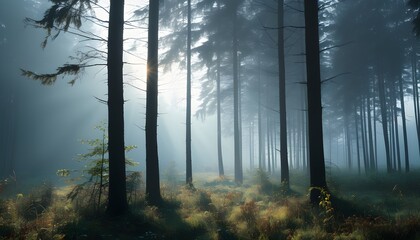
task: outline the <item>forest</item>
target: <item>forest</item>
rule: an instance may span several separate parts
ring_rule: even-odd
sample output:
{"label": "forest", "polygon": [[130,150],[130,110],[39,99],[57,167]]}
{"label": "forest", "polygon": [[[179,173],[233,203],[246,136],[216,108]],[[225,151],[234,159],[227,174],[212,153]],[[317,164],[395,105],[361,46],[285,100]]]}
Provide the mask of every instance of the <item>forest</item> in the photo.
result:
{"label": "forest", "polygon": [[108,0],[0,0],[0,239],[233,239],[281,239],[294,240],[317,239],[346,240],[420,239],[420,69],[420,0]]}

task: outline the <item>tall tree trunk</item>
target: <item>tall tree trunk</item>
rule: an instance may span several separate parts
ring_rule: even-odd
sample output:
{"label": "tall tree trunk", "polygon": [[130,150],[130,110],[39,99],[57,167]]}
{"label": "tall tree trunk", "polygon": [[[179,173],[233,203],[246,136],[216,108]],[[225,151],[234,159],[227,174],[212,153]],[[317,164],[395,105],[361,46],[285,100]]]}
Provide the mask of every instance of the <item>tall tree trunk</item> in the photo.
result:
{"label": "tall tree trunk", "polygon": [[356,139],[357,161],[358,173],[360,176],[361,172],[360,151],[359,134],[359,124],[357,115],[357,111],[355,109],[354,113],[355,127]]}
{"label": "tall tree trunk", "polygon": [[375,81],[373,81],[374,86],[373,89],[373,129],[374,147],[374,154],[375,160],[374,158],[375,165],[371,167],[373,167],[376,172],[378,168],[377,166],[378,160],[378,143],[377,138],[378,140],[377,131],[377,119],[376,100],[376,96],[377,96],[375,88],[376,90]]}
{"label": "tall tree trunk", "polygon": [[276,130],[274,122],[274,119],[271,123],[270,141],[271,151],[272,170],[273,175],[275,171],[275,160],[276,162],[275,155],[275,145],[273,136],[275,135]]}
{"label": "tall tree trunk", "polygon": [[369,159],[370,171],[374,171],[375,169],[375,158],[373,142],[372,129],[371,107],[371,91],[369,86],[368,92],[367,99],[366,97],[367,103],[367,119],[368,123],[367,128],[368,126],[368,132],[369,152]]}
{"label": "tall tree trunk", "polygon": [[303,169],[305,173],[308,170],[307,165],[307,154],[308,150],[307,143],[307,127],[308,125],[306,120],[307,118],[305,101],[306,103],[306,95],[302,89],[301,91],[302,95],[301,100],[302,98],[302,104],[301,102],[302,108],[301,121],[301,125],[302,145],[302,152],[303,160],[302,158],[303,164]]}
{"label": "tall tree trunk", "polygon": [[217,60],[216,58],[217,64],[217,135],[218,161],[219,177],[224,177],[224,176],[223,156],[222,151],[222,140],[221,119],[221,92],[220,94],[221,86],[221,77],[220,73],[221,69],[220,64],[220,54],[218,50],[216,54],[217,56]]}
{"label": "tall tree trunk", "polygon": [[389,123],[390,146],[391,154],[392,169],[395,170],[397,169],[396,160],[396,150],[395,137],[394,118],[394,110],[393,103],[391,102],[389,102],[389,110],[390,112],[388,121]]}
{"label": "tall tree trunk", "polygon": [[285,64],[284,41],[284,0],[279,0],[278,3],[278,51],[279,85],[279,100],[280,122],[280,146],[281,180],[282,183],[288,190],[289,186],[289,168],[288,164],[287,141],[287,128],[286,93],[286,85]]}
{"label": "tall tree trunk", "polygon": [[149,20],[148,43],[147,75],[147,88],[146,111],[146,123],[145,127],[146,137],[146,192],[147,198],[150,204],[157,205],[161,203],[159,167],[158,155],[157,134],[158,97],[158,39],[159,17],[159,1],[153,0],[149,0]]}
{"label": "tall tree trunk", "polygon": [[107,60],[108,74],[108,129],[109,141],[108,145],[109,153],[109,184],[108,207],[107,211],[113,216],[125,214],[128,208],[126,193],[125,149],[124,138],[124,117],[123,108],[124,104],[123,91],[123,40],[124,18],[124,0],[110,0],[109,22],[108,35],[108,56]]}
{"label": "tall tree trunk", "polygon": [[395,94],[396,89],[395,84],[396,83],[392,82],[392,89],[394,89],[395,90],[391,92],[391,96],[393,103],[393,112],[395,131],[395,139],[396,149],[396,153],[397,159],[396,157],[397,164],[397,168],[400,173],[401,171],[401,159],[400,144],[399,135],[398,122],[397,103],[397,98]]}
{"label": "tall tree trunk", "polygon": [[[346,112],[344,117],[345,125],[345,129],[346,143],[346,147],[348,167],[351,172],[352,167],[351,150],[351,141],[350,130],[347,111]],[[330,161],[332,161],[331,159]]]}
{"label": "tall tree trunk", "polygon": [[[270,118],[268,115],[266,118],[266,137],[267,155],[267,161],[268,173],[271,173],[271,163],[270,140],[270,130],[271,132],[270,125]],[[268,97],[267,98],[267,104],[268,102]],[[268,96],[268,94],[266,95]]]}
{"label": "tall tree trunk", "polygon": [[385,145],[386,157],[386,161],[387,171],[389,174],[392,170],[391,162],[390,147],[388,131],[388,118],[386,106],[385,89],[385,85],[383,76],[380,74],[378,74],[378,81],[379,99],[381,111],[382,122],[383,132]]}
{"label": "tall tree trunk", "polygon": [[188,5],[187,16],[188,14],[187,33],[187,79],[186,114],[186,184],[192,187],[192,167],[191,144],[191,74],[192,76],[191,69],[191,0],[186,1]]}
{"label": "tall tree trunk", "polygon": [[259,60],[259,64],[258,89],[258,134],[259,154],[259,169],[261,170],[265,170],[265,156],[264,137],[263,126],[262,121],[263,123],[262,117],[263,119],[261,105],[262,104],[261,99],[262,84],[260,70],[261,72],[261,63]]}
{"label": "tall tree trunk", "polygon": [[252,121],[250,122],[249,131],[249,151],[250,167],[251,172],[254,168],[254,122]]}
{"label": "tall tree trunk", "polygon": [[364,106],[365,104],[365,99],[366,98],[362,97],[360,108],[360,112],[361,130],[362,146],[363,150],[363,160],[365,172],[366,175],[370,170],[368,158],[368,152],[367,141],[366,132],[367,134],[366,127],[366,118],[365,116],[366,114]]}
{"label": "tall tree trunk", "polygon": [[318,204],[320,200],[321,189],[327,190],[327,186],[325,174],[324,148],[323,143],[322,105],[321,96],[320,58],[319,37],[318,0],[304,0],[305,24],[306,57],[307,75],[308,110],[309,134],[309,142],[310,184],[311,188],[310,197],[311,203]]}
{"label": "tall tree trunk", "polygon": [[405,172],[409,172],[410,170],[409,156],[408,145],[407,133],[406,120],[405,109],[404,94],[403,83],[403,79],[404,78],[400,77],[398,82],[399,84],[399,98],[401,105],[401,114],[402,118],[403,134],[404,147],[405,165]]}
{"label": "tall tree trunk", "polygon": [[417,136],[418,150],[420,154],[420,122],[419,118],[420,112],[420,106],[418,90],[417,66],[417,55],[414,49],[412,50],[411,59],[412,70],[413,90],[413,96],[414,110],[416,129]]}
{"label": "tall tree trunk", "polygon": [[237,24],[237,10],[235,7],[235,11],[233,14],[233,40],[232,44],[233,50],[232,52],[233,56],[233,77],[234,99],[234,174],[235,182],[242,184],[243,180],[242,159],[241,160],[240,135],[239,112],[239,87],[238,64],[238,47]]}

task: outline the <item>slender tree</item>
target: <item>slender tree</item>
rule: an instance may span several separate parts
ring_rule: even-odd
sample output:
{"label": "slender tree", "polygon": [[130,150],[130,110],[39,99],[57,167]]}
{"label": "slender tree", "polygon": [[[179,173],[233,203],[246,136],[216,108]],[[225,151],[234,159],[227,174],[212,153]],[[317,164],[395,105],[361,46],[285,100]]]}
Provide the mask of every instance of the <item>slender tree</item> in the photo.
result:
{"label": "slender tree", "polygon": [[280,150],[281,172],[281,181],[288,190],[289,186],[289,168],[288,164],[287,143],[287,128],[286,121],[287,123],[286,108],[286,83],[285,64],[284,41],[284,4],[284,0],[278,0],[278,46],[279,82],[279,107],[280,115]]}
{"label": "slender tree", "polygon": [[224,167],[223,163],[222,144],[222,137],[221,110],[221,72],[220,74],[221,69],[220,62],[221,62],[219,50],[217,48],[216,52],[217,70],[216,82],[217,88],[216,92],[217,96],[217,143],[218,159],[218,163],[219,177],[224,177]]}
{"label": "slender tree", "polygon": [[186,106],[186,184],[192,187],[192,166],[191,145],[191,74],[192,76],[191,67],[191,11],[191,0],[188,0],[187,3],[187,42],[187,83]]}
{"label": "slender tree", "polygon": [[232,38],[233,74],[233,81],[234,103],[234,170],[234,174],[235,182],[242,184],[243,180],[243,175],[242,162],[240,150],[241,149],[240,144],[240,140],[239,105],[239,85],[238,62],[238,36],[237,32],[238,4],[239,0],[235,0],[232,4],[232,21],[233,25]]}
{"label": "slender tree", "polygon": [[149,20],[148,43],[147,74],[147,89],[146,112],[146,122],[145,126],[146,136],[146,189],[147,199],[150,204],[157,205],[161,202],[160,186],[159,167],[158,155],[157,134],[158,97],[158,38],[159,16],[159,1],[153,0],[149,0]]}

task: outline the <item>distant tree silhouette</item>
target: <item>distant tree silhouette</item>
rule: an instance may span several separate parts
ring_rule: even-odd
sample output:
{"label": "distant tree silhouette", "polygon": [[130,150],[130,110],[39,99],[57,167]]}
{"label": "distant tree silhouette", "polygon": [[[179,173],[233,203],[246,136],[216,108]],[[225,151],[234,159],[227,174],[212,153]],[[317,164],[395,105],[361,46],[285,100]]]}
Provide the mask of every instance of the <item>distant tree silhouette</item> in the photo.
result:
{"label": "distant tree silhouette", "polygon": [[413,32],[414,32],[416,36],[420,36],[420,12],[418,10],[420,9],[420,0],[408,0],[408,5],[415,10],[417,10],[418,11],[415,17],[414,17],[412,21],[413,25]]}

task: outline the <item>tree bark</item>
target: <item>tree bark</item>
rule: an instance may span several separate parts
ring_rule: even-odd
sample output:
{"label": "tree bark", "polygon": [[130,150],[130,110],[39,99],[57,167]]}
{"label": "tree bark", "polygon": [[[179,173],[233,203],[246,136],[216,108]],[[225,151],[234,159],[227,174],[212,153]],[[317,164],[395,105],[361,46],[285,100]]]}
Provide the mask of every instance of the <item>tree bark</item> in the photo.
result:
{"label": "tree bark", "polygon": [[147,75],[147,88],[146,111],[146,122],[145,126],[146,136],[146,191],[147,199],[150,204],[157,205],[161,202],[159,168],[158,153],[157,136],[157,125],[158,103],[158,35],[159,13],[159,1],[153,0],[149,0],[149,20],[148,43]]}
{"label": "tree bark", "polygon": [[124,103],[123,94],[123,40],[124,18],[124,0],[110,0],[109,22],[108,35],[108,56],[107,60],[108,74],[108,129],[109,141],[108,145],[109,151],[109,178],[108,213],[114,216],[125,214],[128,208],[126,193],[125,151],[124,136],[124,118],[123,107]]}
{"label": "tree bark", "polygon": [[278,3],[278,51],[279,85],[279,101],[280,123],[280,152],[281,174],[281,182],[288,190],[289,186],[289,168],[288,163],[287,140],[287,127],[286,94],[286,85],[285,64],[284,41],[284,0],[279,0]]}
{"label": "tree bark", "polygon": [[323,138],[322,110],[321,93],[320,60],[319,34],[318,5],[318,0],[304,0],[305,30],[306,54],[307,78],[308,108],[309,148],[310,185],[311,185],[310,199],[312,204],[319,204],[321,193],[321,188],[328,192],[326,183]]}

